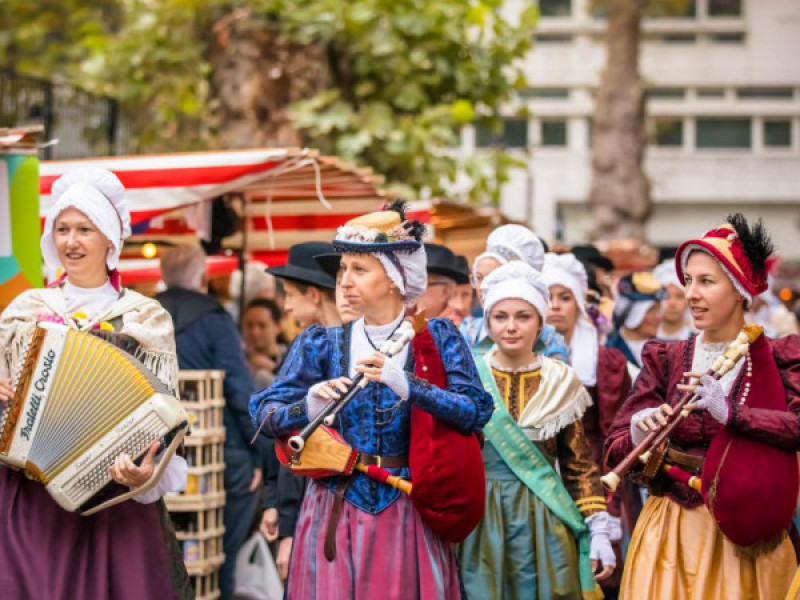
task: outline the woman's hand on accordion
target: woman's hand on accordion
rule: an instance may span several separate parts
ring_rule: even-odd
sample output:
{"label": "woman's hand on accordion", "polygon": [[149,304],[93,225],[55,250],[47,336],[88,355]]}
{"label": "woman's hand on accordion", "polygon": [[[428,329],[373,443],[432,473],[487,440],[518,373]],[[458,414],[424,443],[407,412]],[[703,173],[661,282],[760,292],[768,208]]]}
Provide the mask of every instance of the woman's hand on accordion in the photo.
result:
{"label": "woman's hand on accordion", "polygon": [[130,488],[135,488],[139,487],[148,481],[154,472],[155,466],[155,456],[160,447],[160,441],[155,441],[150,447],[147,453],[142,460],[140,466],[137,467],[129,455],[124,453],[119,455],[110,469],[110,473],[112,478],[115,482]]}
{"label": "woman's hand on accordion", "polygon": [[11,384],[11,380],[0,379],[0,402],[6,402],[10,401],[13,397],[13,390]]}

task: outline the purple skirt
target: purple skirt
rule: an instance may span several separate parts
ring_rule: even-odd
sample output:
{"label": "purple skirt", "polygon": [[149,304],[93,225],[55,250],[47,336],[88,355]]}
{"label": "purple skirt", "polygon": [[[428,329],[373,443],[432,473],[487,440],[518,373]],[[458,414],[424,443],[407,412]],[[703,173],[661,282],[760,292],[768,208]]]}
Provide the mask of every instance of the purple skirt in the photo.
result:
{"label": "purple skirt", "polygon": [[65,511],[54,502],[41,484],[28,480],[19,472],[0,467],[0,597],[12,599],[61,600],[83,599],[100,600],[163,600],[193,598],[191,587],[168,516],[162,502],[147,505],[128,500],[87,518]]}
{"label": "purple skirt", "polygon": [[308,488],[298,517],[287,582],[287,600],[461,600],[458,570],[453,549],[425,525],[407,496],[402,495],[381,513],[373,516],[344,501],[336,532],[336,553],[334,561],[330,562],[324,557],[324,542],[335,494],[313,481]]}

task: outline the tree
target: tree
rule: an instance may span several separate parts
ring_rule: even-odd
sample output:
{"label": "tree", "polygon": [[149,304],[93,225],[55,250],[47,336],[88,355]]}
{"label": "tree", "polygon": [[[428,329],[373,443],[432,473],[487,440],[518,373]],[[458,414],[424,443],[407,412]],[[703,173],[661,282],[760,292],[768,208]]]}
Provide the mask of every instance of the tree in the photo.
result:
{"label": "tree", "polygon": [[606,65],[597,94],[594,118],[594,129],[592,153],[592,166],[593,176],[589,198],[594,224],[592,239],[644,238],[644,224],[651,211],[650,185],[642,165],[646,143],[645,118],[645,89],[639,74],[638,63],[642,12],[647,0],[607,0],[607,52]]}
{"label": "tree", "polygon": [[[140,151],[264,145],[307,145],[371,167],[388,178],[392,185],[410,194],[445,192],[459,169],[472,176],[472,197],[477,200],[499,199],[499,189],[486,163],[500,166],[496,181],[502,183],[514,160],[500,151],[462,164],[454,151],[461,126],[474,120],[497,127],[500,110],[525,83],[519,63],[530,47],[537,14],[532,2],[520,15],[504,16],[502,0],[273,0],[94,0],[86,22],[96,33],[88,45],[83,37],[66,39],[59,60],[29,60],[24,64],[48,75],[56,71],[89,89],[118,97],[129,111]],[[29,10],[27,29],[30,33],[21,46],[32,56],[50,44],[46,40],[57,24],[55,2],[39,0],[45,11]],[[5,21],[0,22],[0,57],[10,34]],[[3,5],[34,5],[30,0],[3,0]],[[107,13],[97,7],[107,5],[115,9]]]}
{"label": "tree", "polygon": [[597,0],[593,5],[593,11],[607,15],[606,43],[607,47],[606,66],[602,76],[595,105],[592,162],[593,175],[589,198],[594,224],[592,239],[615,239],[630,238],[644,240],[644,228],[652,209],[649,181],[642,167],[647,142],[646,119],[646,87],[639,73],[639,54],[642,18],[646,16],[659,17],[687,17],[695,11],[694,2],[687,0]]}

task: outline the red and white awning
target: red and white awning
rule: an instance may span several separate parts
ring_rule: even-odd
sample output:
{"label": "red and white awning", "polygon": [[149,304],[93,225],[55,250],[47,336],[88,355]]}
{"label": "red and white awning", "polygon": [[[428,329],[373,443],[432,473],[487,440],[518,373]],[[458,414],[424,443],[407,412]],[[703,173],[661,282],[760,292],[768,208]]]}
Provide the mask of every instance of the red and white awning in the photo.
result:
{"label": "red and white awning", "polygon": [[115,157],[60,161],[42,161],[40,165],[40,215],[44,216],[51,205],[51,190],[53,182],[69,169],[81,166],[94,166],[106,168],[116,174],[126,189],[133,226],[162,214],[234,191],[243,189],[253,182],[269,177],[272,172],[293,160],[311,157],[316,153],[306,150],[278,149],[259,149],[254,150]]}
{"label": "red and white awning", "polygon": [[[144,242],[155,239],[170,242],[180,242],[195,234],[195,219],[191,219],[181,210],[227,193],[242,193],[247,199],[246,211],[247,245],[250,256],[271,265],[284,264],[289,246],[304,241],[333,239],[337,227],[354,217],[379,208],[387,199],[386,193],[378,188],[384,179],[368,169],[362,169],[308,149],[261,149],[102,158],[66,161],[43,161],[40,165],[40,213],[43,217],[51,205],[50,195],[53,182],[66,171],[77,166],[99,166],[113,171],[125,186],[133,225],[148,228],[130,238],[130,242]],[[430,222],[430,204],[416,203],[410,207],[409,217]],[[225,240],[228,247],[241,247],[241,233]]]}

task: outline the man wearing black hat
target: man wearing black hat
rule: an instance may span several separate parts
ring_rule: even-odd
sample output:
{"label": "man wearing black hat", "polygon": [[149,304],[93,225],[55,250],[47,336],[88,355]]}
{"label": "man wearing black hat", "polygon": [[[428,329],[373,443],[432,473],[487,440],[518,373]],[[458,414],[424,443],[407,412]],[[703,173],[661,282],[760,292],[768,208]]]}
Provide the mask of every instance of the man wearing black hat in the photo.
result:
{"label": "man wearing black hat", "polygon": [[435,318],[441,316],[445,312],[449,300],[455,289],[456,283],[463,279],[456,267],[455,255],[447,248],[439,244],[425,243],[425,248],[427,263],[427,289],[417,301],[418,308],[425,310],[426,318]]}
{"label": "man wearing black hat", "polygon": [[301,328],[305,328],[315,323],[319,323],[326,327],[341,325],[335,305],[335,279],[318,265],[313,256],[333,252],[333,247],[331,243],[312,241],[290,246],[287,265],[268,268],[267,272],[282,280],[285,291],[284,309],[293,316]]}
{"label": "man wearing black hat", "polygon": [[461,278],[456,280],[455,288],[449,299],[447,308],[442,316],[451,319],[456,326],[460,326],[463,320],[470,315],[472,309],[474,292],[470,280],[470,274],[469,265],[466,257],[462,255],[455,255],[455,269]]}
{"label": "man wearing black hat", "polygon": [[[318,255],[329,255],[335,253],[331,243],[313,241],[296,244],[290,247],[286,266],[268,268],[267,272],[282,280],[285,291],[284,307],[303,329],[315,324],[320,324],[326,327],[342,325],[336,306],[335,293],[335,276],[322,267],[314,257]],[[267,487],[261,529],[268,541],[280,539],[276,561],[281,578],[286,578],[298,511],[304,495],[306,481],[304,477],[298,476],[283,468],[279,468],[273,452],[267,467]]]}

